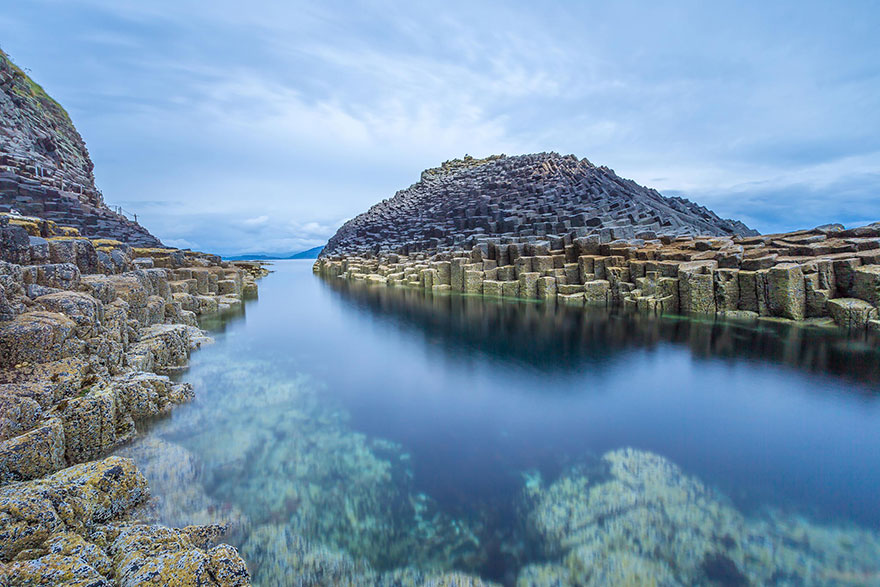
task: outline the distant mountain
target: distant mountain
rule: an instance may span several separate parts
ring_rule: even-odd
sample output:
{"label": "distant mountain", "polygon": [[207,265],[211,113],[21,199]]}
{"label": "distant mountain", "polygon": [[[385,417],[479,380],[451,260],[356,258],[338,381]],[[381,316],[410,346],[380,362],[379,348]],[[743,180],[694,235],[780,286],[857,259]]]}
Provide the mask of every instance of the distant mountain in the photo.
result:
{"label": "distant mountain", "polygon": [[301,252],[290,254],[283,254],[257,253],[227,256],[223,259],[232,261],[247,260],[284,260],[307,259],[317,259],[319,254],[323,250],[323,246],[319,246]]}
{"label": "distant mountain", "polygon": [[285,258],[290,259],[317,259],[319,255],[325,246],[321,246],[315,247],[295,254]]}

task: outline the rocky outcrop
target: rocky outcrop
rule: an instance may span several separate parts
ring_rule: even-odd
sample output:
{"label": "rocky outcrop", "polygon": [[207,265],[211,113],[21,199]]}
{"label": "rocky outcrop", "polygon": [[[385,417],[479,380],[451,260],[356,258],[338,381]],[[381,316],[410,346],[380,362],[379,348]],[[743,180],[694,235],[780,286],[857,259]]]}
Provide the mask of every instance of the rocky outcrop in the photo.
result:
{"label": "rocky outcrop", "polygon": [[484,159],[465,158],[446,162],[440,167],[424,171],[419,182],[385,200],[343,225],[323,249],[321,256],[387,253],[439,252],[465,248],[494,239],[507,244],[524,244],[532,240],[570,235],[575,238],[594,234],[606,240],[631,238],[652,239],[662,235],[752,236],[758,234],[740,222],[722,219],[708,209],[682,198],[663,196],[656,191],[619,177],[610,169],[573,156],[560,156],[554,152],[519,156],[495,156]]}
{"label": "rocky outcrop", "polygon": [[7,55],[0,50],[0,212],[18,211],[22,215],[65,225],[86,236],[115,238],[137,246],[161,246],[160,242],[142,226],[107,207],[100,192],[95,186],[92,162],[85,144],[66,111],[22,70],[12,63]]}
{"label": "rocky outcrop", "polygon": [[238,586],[249,585],[249,574],[237,551],[228,545],[220,545],[209,548],[198,540],[198,528],[176,529],[141,524],[127,519],[134,509],[149,497],[146,480],[135,467],[132,460],[118,457],[109,457],[101,461],[77,465],[40,480],[0,486],[0,575],[0,583],[11,586],[52,585],[130,586],[148,584],[171,585]]}
{"label": "rocky outcrop", "polygon": [[134,248],[115,240],[60,236],[46,239],[29,234],[29,227],[0,214],[0,560],[0,583],[7,585],[138,585],[144,583],[194,585],[249,585],[248,572],[234,548],[224,544],[209,548],[200,536],[210,532],[194,527],[182,530],[135,523],[130,517],[149,497],[145,479],[130,460],[106,456],[109,451],[136,437],[142,423],[194,398],[191,385],[172,381],[167,375],[186,366],[191,351],[210,339],[197,326],[197,316],[240,308],[243,299],[256,294],[255,268],[241,269],[212,255],[160,248]]}
{"label": "rocky outcrop", "polygon": [[532,237],[525,243],[492,238],[481,240],[468,250],[454,250],[432,254],[348,256],[342,255],[319,258],[314,270],[324,276],[395,287],[415,287],[431,293],[456,292],[484,296],[542,300],[580,306],[620,307],[642,313],[716,315],[739,318],[771,317],[801,322],[834,323],[844,328],[880,330],[880,223],[848,230],[839,225],[776,235],[739,237],[670,237],[611,241],[608,235]]}

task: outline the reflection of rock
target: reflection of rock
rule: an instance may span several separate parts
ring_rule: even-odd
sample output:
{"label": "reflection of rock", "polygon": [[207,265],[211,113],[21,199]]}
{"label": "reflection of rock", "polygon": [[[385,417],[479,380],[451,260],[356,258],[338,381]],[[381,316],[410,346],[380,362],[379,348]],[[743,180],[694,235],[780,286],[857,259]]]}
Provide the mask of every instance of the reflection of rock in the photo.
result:
{"label": "reflection of rock", "polygon": [[561,567],[528,567],[519,578],[522,585],[553,585],[554,573],[569,573],[573,585],[642,584],[651,581],[659,585],[721,584],[735,585],[776,583],[783,579],[797,585],[819,577],[849,572],[866,573],[877,571],[880,566],[880,537],[868,531],[819,527],[797,518],[747,519],[722,498],[660,456],[624,448],[607,454],[602,458],[609,471],[595,478],[576,472],[561,478],[546,489],[528,489],[536,503],[529,520],[550,554],[562,557]]}
{"label": "reflection of rock", "polygon": [[[806,329],[775,321],[762,321],[758,327],[742,320],[754,315],[744,312],[725,312],[728,318],[740,317],[740,321],[706,322],[668,318],[656,319],[636,313],[624,313],[611,316],[606,312],[587,311],[562,304],[557,305],[488,301],[471,297],[448,295],[427,296],[415,289],[369,287],[339,279],[326,282],[344,303],[357,306],[384,320],[390,320],[397,326],[443,342],[439,347],[465,348],[481,360],[489,352],[492,359],[534,365],[543,370],[595,369],[600,358],[636,348],[651,348],[660,343],[672,343],[686,348],[699,357],[739,357],[784,364],[798,369],[829,372],[873,383],[880,377],[880,355],[875,344],[868,355],[853,361],[850,355],[839,351],[840,341],[847,340],[842,333]],[[844,309],[857,322],[867,320],[876,309],[860,311]],[[535,360],[553,355],[553,361]]]}

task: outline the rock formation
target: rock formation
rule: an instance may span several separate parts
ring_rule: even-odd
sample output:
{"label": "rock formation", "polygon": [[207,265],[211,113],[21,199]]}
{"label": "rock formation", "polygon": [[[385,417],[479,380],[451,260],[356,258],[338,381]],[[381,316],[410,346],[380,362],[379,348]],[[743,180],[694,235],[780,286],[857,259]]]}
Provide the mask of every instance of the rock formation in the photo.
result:
{"label": "rock formation", "polygon": [[0,212],[18,211],[23,215],[36,217],[74,228],[84,236],[112,238],[135,246],[156,247],[162,244],[142,226],[113,211],[105,205],[101,192],[95,186],[92,163],[84,142],[65,110],[23,71],[11,62],[7,55],[0,50]]}
{"label": "rock formation", "polygon": [[254,278],[261,273],[256,264],[231,265],[215,256],[172,249],[134,248],[115,240],[60,236],[46,239],[28,234],[30,226],[11,223],[8,215],[0,214],[0,583],[7,585],[134,585],[152,581],[159,584],[249,585],[248,571],[235,549],[226,545],[210,546],[204,537],[222,534],[222,528],[194,527],[175,529],[136,522],[136,508],[143,506],[150,494],[143,476],[129,459],[104,456],[112,449],[134,438],[143,422],[193,398],[192,386],[174,382],[167,375],[186,366],[191,350],[209,340],[196,324],[197,316],[240,307],[244,298],[257,294]]}
{"label": "rock formation", "polygon": [[723,220],[707,209],[680,198],[668,198],[615,175],[613,171],[576,158],[551,154],[454,160],[422,173],[422,180],[345,224],[329,241],[314,268],[319,274],[393,286],[413,286],[434,293],[452,291],[486,296],[549,300],[578,305],[618,306],[649,313],[723,315],[743,318],[774,317],[798,321],[817,319],[851,329],[880,328],[880,223],[847,230],[836,224],[793,233],[761,236],[738,221]]}
{"label": "rock formation", "polygon": [[321,255],[326,256],[385,252],[404,253],[469,248],[474,244],[492,239],[505,244],[570,235],[575,238],[595,234],[607,241],[632,238],[653,239],[660,235],[751,236],[758,234],[740,222],[722,219],[708,209],[682,198],[663,196],[656,191],[619,177],[610,168],[594,165],[585,159],[551,153],[518,156],[493,156],[486,159],[465,158],[446,162],[440,167],[423,171],[420,181],[346,223],[329,241]]}
{"label": "rock formation", "polygon": [[797,321],[812,320],[818,324],[834,323],[847,329],[880,329],[880,223],[848,230],[838,225],[785,234],[743,237],[686,237],[606,242],[598,235],[575,238],[570,235],[522,243],[504,243],[492,238],[467,250],[454,250],[435,254],[348,256],[322,258],[315,265],[315,271],[323,275],[389,286],[416,287],[432,293],[455,292],[485,296],[544,300],[574,305],[613,306],[654,314],[720,315],[738,318],[772,317]]}

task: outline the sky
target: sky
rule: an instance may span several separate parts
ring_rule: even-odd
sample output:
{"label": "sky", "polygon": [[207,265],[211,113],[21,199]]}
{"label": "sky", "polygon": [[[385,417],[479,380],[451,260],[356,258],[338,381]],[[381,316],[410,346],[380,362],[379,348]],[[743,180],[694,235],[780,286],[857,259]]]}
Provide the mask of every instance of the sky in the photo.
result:
{"label": "sky", "polygon": [[681,195],[766,233],[836,222],[852,225],[880,220],[880,8],[878,1],[800,2],[574,2],[348,2],[140,0],[0,0],[0,46],[68,110],[89,148],[106,202],[136,213],[143,224],[167,244],[221,253],[294,252],[324,243],[343,222],[418,180],[421,170],[455,157],[554,151],[584,157],[668,195]]}

